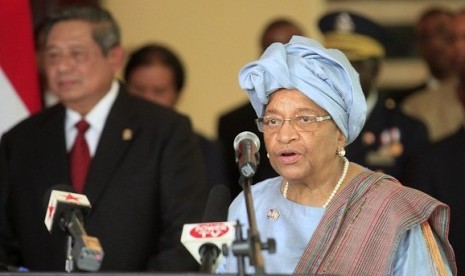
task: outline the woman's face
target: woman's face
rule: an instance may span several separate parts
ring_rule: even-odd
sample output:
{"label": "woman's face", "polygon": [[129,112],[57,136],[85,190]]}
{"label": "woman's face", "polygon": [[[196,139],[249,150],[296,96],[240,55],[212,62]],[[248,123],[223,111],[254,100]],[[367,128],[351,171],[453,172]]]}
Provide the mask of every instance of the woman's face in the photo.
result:
{"label": "woman's face", "polygon": [[[264,138],[266,147],[269,154],[270,163],[278,173],[288,180],[295,181],[303,181],[322,170],[331,162],[336,158],[336,152],[338,148],[344,146],[345,138],[332,120],[328,120],[313,123],[317,125],[314,131],[297,131],[289,121],[284,121],[284,124],[276,131],[270,131],[264,128]],[[291,118],[301,115],[306,115],[327,116],[329,114],[306,96],[297,90],[282,89],[271,94],[269,103],[266,107],[264,116],[271,116],[284,119]]]}

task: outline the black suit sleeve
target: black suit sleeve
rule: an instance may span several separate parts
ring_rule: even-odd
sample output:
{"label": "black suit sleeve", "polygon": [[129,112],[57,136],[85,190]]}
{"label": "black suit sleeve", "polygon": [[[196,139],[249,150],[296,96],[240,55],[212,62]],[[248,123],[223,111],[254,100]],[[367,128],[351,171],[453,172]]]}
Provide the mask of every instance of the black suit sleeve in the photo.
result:
{"label": "black suit sleeve", "polygon": [[[8,176],[7,175],[8,171],[7,166],[7,145],[5,135],[0,143],[0,265],[18,265],[20,257],[18,243],[14,236],[12,228],[8,218],[7,207],[9,203],[7,181]],[[4,268],[0,267],[1,272]]]}
{"label": "black suit sleeve", "polygon": [[180,119],[172,125],[172,132],[166,136],[169,137],[164,145],[163,156],[159,166],[161,178],[160,183],[160,211],[162,224],[160,236],[159,252],[156,256],[152,256],[149,262],[149,270],[176,271],[192,271],[197,269],[197,265],[194,259],[182,245],[180,240],[183,224],[187,223],[200,222],[206,199],[206,180],[204,163],[199,160],[202,160],[200,148],[196,137],[193,133],[189,120],[184,117],[179,117]]}

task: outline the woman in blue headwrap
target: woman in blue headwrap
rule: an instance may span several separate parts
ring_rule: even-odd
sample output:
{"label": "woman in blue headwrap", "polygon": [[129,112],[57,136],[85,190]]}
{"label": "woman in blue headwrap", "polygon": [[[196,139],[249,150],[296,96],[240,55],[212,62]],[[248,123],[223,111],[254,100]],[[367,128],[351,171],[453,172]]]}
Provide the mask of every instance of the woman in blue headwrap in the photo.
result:
{"label": "woman in blue headwrap", "polygon": [[[449,210],[447,206],[423,193],[403,186],[395,179],[385,174],[371,171],[347,160],[344,148],[356,138],[365,123],[366,105],[357,74],[344,55],[339,51],[322,47],[317,41],[295,35],[288,44],[275,43],[267,49],[259,60],[248,64],[241,69],[239,77],[241,87],[246,91],[258,117],[257,125],[264,135],[265,144],[271,164],[280,176],[259,183],[251,187],[257,225],[261,239],[274,238],[277,246],[276,253],[263,252],[265,273],[296,274],[367,275],[456,275],[454,253],[447,239]],[[242,192],[229,207],[228,221],[239,220],[248,229],[247,209]],[[237,273],[237,262],[232,253],[219,264],[218,273]],[[254,267],[246,263],[247,273],[254,273]]]}

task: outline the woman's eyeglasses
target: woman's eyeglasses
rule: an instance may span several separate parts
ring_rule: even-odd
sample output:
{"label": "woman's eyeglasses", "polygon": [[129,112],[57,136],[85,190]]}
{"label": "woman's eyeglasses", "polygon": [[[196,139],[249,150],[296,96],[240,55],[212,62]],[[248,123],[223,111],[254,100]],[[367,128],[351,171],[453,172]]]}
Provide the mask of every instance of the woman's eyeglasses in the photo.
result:
{"label": "woman's eyeglasses", "polygon": [[332,119],[330,115],[325,116],[307,115],[297,115],[286,119],[278,117],[270,116],[260,117],[255,120],[257,124],[258,128],[260,132],[265,132],[273,133],[278,132],[283,125],[285,121],[289,121],[292,126],[293,126],[295,130],[305,132],[315,131],[317,127],[317,123],[323,121]]}

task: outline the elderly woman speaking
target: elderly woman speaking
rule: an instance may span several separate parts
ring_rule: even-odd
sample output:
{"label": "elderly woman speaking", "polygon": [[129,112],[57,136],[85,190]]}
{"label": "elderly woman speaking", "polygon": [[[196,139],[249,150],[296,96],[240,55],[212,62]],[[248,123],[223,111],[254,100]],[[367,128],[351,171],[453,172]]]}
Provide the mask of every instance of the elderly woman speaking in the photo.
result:
{"label": "elderly woman speaking", "polygon": [[[314,40],[295,35],[288,44],[274,43],[265,51],[260,59],[247,65],[240,70],[240,86],[246,91],[258,117],[257,122],[259,130],[263,132],[266,147],[271,164],[280,176],[260,182],[251,187],[257,226],[262,238],[274,238],[277,246],[276,253],[263,252],[265,273],[291,274],[372,275],[451,275],[456,274],[454,253],[447,239],[448,231],[449,210],[447,206],[427,195],[416,190],[402,186],[397,180],[386,174],[371,171],[347,160],[344,148],[356,138],[365,122],[366,104],[359,82],[358,75],[342,53],[333,49],[326,49]],[[244,195],[240,194],[230,206],[228,220],[238,220],[248,228],[247,212]],[[219,273],[237,273],[237,261],[230,253],[217,268]],[[254,273],[254,267],[246,264],[247,273]]]}

